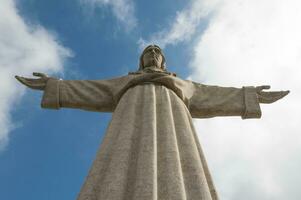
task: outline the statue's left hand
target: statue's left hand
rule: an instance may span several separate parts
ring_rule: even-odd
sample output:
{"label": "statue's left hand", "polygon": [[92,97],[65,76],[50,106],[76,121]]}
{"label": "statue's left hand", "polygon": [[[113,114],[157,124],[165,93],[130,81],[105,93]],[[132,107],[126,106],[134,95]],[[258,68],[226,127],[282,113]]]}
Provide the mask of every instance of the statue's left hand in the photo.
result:
{"label": "statue's left hand", "polygon": [[262,90],[266,89],[270,89],[270,86],[266,85],[262,85],[264,86],[257,86],[256,88],[258,99],[260,103],[272,103],[282,98],[287,95],[290,91],[289,90],[285,91],[276,91],[266,92]]}

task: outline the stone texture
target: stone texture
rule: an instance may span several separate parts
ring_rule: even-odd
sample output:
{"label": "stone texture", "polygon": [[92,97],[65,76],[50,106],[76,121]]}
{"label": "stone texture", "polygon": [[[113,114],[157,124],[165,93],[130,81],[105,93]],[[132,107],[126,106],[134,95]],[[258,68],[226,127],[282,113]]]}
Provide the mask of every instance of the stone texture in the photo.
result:
{"label": "stone texture", "polygon": [[209,86],[177,78],[175,74],[166,71],[165,58],[160,47],[153,45],[146,47],[140,57],[139,70],[128,75],[108,80],[59,80],[34,71],[33,75],[40,78],[35,79],[16,76],[17,80],[31,89],[44,90],[41,106],[45,108],[58,109],[62,107],[73,108],[102,112],[113,112],[112,119],[100,149],[77,199],[79,200],[217,200],[218,198],[209,170],[192,122],[192,117],[199,118],[204,118],[220,116],[240,116],[244,119],[251,118],[261,118],[261,112],[259,103],[272,103],[286,96],[290,91],[280,91],[264,92],[271,86],[245,87],[241,88]]}
{"label": "stone texture", "polygon": [[240,88],[209,86],[178,78],[168,73],[153,72],[151,73],[139,73],[108,80],[102,80],[64,81],[51,79],[47,83],[42,102],[42,107],[58,109],[62,107],[77,108],[88,110],[106,112],[113,112],[112,118],[98,153],[79,195],[77,200],[196,200],[217,200],[218,198],[209,170],[192,122],[192,117],[204,118],[218,116],[240,116],[244,118],[257,117],[261,115],[255,87]]}

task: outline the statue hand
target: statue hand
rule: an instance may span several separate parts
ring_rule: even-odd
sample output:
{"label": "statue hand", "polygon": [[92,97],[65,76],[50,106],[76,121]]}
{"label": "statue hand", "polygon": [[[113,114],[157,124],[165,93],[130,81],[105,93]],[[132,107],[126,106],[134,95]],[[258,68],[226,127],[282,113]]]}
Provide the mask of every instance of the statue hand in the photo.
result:
{"label": "statue hand", "polygon": [[265,89],[270,89],[270,86],[266,85],[262,85],[264,86],[257,86],[256,89],[258,98],[260,103],[272,103],[282,98],[287,95],[290,91],[275,91],[269,92],[261,91]]}
{"label": "statue hand", "polygon": [[33,75],[39,77],[41,77],[36,79],[22,77],[20,76],[15,76],[16,79],[23,84],[32,89],[40,90],[44,90],[46,86],[47,81],[50,79],[47,75],[43,73],[33,72]]}

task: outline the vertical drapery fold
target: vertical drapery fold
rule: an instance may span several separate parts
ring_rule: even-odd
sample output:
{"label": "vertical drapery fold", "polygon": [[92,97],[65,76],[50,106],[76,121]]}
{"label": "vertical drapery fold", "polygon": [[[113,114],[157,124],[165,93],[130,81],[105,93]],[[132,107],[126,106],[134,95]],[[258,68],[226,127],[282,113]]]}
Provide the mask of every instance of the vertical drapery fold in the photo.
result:
{"label": "vertical drapery fold", "polygon": [[[80,193],[78,199],[92,200],[105,199],[122,199],[122,194],[126,193],[124,184],[118,184],[123,183],[128,180],[124,177],[127,175],[126,170],[133,166],[133,162],[129,159],[135,155],[130,154],[137,149],[136,145],[137,138],[140,135],[134,135],[136,126],[134,124],[139,116],[139,107],[134,106],[140,102],[139,97],[132,100],[134,104],[129,104],[125,101],[120,101],[120,106],[118,107],[113,115],[114,120],[111,121],[107,129],[107,133],[104,138],[88,176],[83,187],[82,188]],[[140,91],[133,91],[133,95],[138,96]],[[129,114],[132,116],[126,119],[122,118]],[[133,113],[127,113],[130,109]],[[132,126],[127,126],[127,124],[132,124]]]}
{"label": "vertical drapery fold", "polygon": [[177,148],[178,148],[180,158],[180,162],[183,176],[187,199],[193,199],[197,198],[202,199],[212,199],[209,192],[209,188],[206,181],[204,168],[202,163],[197,145],[198,140],[194,137],[195,131],[192,123],[190,114],[188,110],[182,101],[178,98],[174,98],[174,93],[170,90],[169,92],[171,101],[171,105],[172,115],[174,118],[174,127],[178,144]]}
{"label": "vertical drapery fold", "polygon": [[139,85],[129,90],[129,95],[131,92],[131,90],[139,90],[142,94],[140,101],[141,101],[139,118],[136,123],[140,130],[134,134],[140,134],[139,146],[140,147],[136,149],[137,153],[137,159],[135,169],[136,176],[132,177],[134,185],[128,186],[133,188],[132,191],[131,198],[127,198],[135,200],[144,199],[157,199],[156,186],[156,180],[154,180],[156,175],[155,166],[156,165],[155,161],[157,156],[155,146],[156,144],[155,137],[157,129],[156,128],[156,114],[153,113],[156,109],[156,100],[155,89],[152,85],[146,84],[148,85]]}
{"label": "vertical drapery fold", "polygon": [[186,194],[183,177],[181,165],[180,155],[178,149],[178,142],[176,136],[175,123],[172,108],[173,106],[170,98],[174,98],[174,92],[170,93],[168,89],[163,86],[157,86],[156,90],[158,106],[157,116],[159,120],[158,127],[158,134],[159,132],[157,143],[158,141],[158,176],[159,180],[158,191],[159,189],[158,197],[159,199],[182,200],[186,200]]}
{"label": "vertical drapery fold", "polygon": [[213,200],[210,193],[210,189],[207,183],[207,178],[204,171],[201,157],[196,140],[190,114],[183,101],[171,90],[162,85],[148,84],[144,84],[135,86],[129,89],[120,100],[112,117],[112,120],[108,127],[107,132],[92,168],[80,193],[78,200],[188,200]]}

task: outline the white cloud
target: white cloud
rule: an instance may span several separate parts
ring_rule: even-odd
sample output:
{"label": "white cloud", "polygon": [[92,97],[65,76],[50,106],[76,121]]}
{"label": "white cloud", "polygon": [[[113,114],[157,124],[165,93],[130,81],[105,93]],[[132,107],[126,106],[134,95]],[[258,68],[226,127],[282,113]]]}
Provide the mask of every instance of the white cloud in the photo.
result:
{"label": "white cloud", "polygon": [[178,42],[189,41],[196,32],[197,28],[200,24],[201,20],[208,16],[212,12],[213,8],[217,8],[220,0],[192,0],[187,8],[181,11],[176,13],[175,20],[169,27],[161,31],[154,34],[147,40],[141,38],[138,42],[141,48],[145,46],[150,43],[158,44],[159,46],[163,48],[167,45],[172,44],[177,44]]}
{"label": "white cloud", "polygon": [[108,6],[111,7],[113,13],[116,17],[125,27],[127,31],[128,31],[132,29],[136,26],[137,22],[137,20],[134,14],[135,10],[134,4],[132,0],[80,0],[81,3],[85,5],[89,5],[93,7],[100,6],[100,7],[104,6]]}
{"label": "white cloud", "polygon": [[63,70],[63,60],[67,57],[71,56],[71,52],[59,44],[55,37],[41,26],[37,25],[30,25],[24,22],[24,19],[19,15],[13,0],[1,0],[0,13],[0,149],[4,148],[8,141],[8,135],[14,126],[10,115],[12,108],[20,99],[24,93],[25,87],[21,85],[15,80],[14,75],[18,74],[19,75],[29,76],[33,71],[37,71],[49,73],[55,73]]}
{"label": "white cloud", "polygon": [[[270,84],[274,90],[283,90],[290,89],[291,93],[282,100],[270,105],[262,105],[263,117],[259,120],[245,120],[235,117],[194,120],[200,140],[204,148],[221,199],[228,200],[252,200],[256,199],[265,200],[280,200],[284,199],[297,200],[301,198],[301,192],[299,188],[301,184],[301,175],[298,171],[301,167],[301,129],[300,125],[301,101],[301,72],[300,68],[301,60],[301,14],[300,10],[301,2],[297,0],[204,0],[192,0],[190,6],[177,13],[175,20],[170,27],[152,35],[149,40],[140,39],[139,43],[142,47],[147,43],[157,43],[163,47],[169,44],[175,44],[185,41],[191,42],[191,38],[196,38],[192,44],[192,60],[189,64],[192,71],[190,79],[207,84],[226,86],[234,86]],[[205,31],[200,35],[196,35],[196,29],[207,19],[209,23]]]}
{"label": "white cloud", "polygon": [[263,116],[261,120],[241,120],[237,118],[221,118],[201,120],[195,120],[200,139],[205,149],[221,199],[230,200],[242,199],[246,200],[257,199],[266,200],[270,199],[279,200],[285,199],[296,200],[301,198],[301,192],[299,188],[301,184],[301,176],[299,172],[301,165],[301,129],[300,125],[301,101],[301,83],[300,79],[301,49],[301,15],[300,10],[301,2],[297,0],[225,0],[220,2],[219,6],[214,8],[214,14],[207,29],[194,45],[193,60],[190,65],[193,72],[190,78],[206,84],[215,84],[223,86],[233,86],[270,84],[274,90],[283,90],[290,89],[291,93],[284,99],[274,104],[262,106]]}

